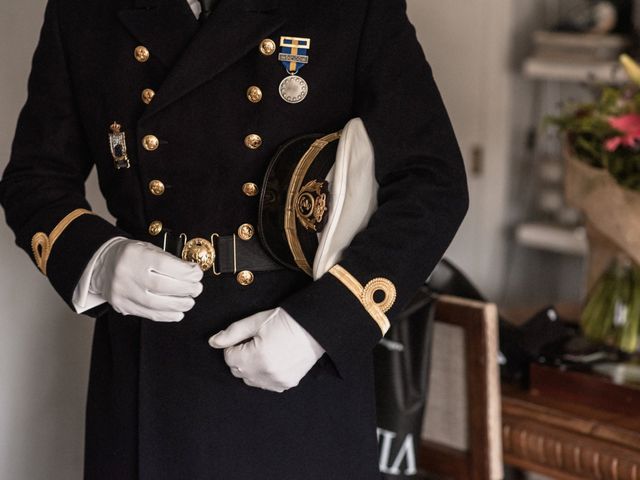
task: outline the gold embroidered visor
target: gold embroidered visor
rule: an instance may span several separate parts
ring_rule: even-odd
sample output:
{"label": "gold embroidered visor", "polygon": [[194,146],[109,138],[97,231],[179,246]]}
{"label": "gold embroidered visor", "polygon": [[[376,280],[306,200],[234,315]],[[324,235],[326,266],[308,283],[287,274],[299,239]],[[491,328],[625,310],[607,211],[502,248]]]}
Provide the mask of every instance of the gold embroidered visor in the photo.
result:
{"label": "gold embroidered visor", "polygon": [[340,132],[327,135],[321,134],[311,134],[295,138],[281,147],[271,161],[264,180],[260,199],[259,232],[263,246],[278,262],[291,269],[301,270],[312,276],[312,266],[318,246],[318,236],[325,224],[331,204],[331,186],[326,178],[335,162]]}

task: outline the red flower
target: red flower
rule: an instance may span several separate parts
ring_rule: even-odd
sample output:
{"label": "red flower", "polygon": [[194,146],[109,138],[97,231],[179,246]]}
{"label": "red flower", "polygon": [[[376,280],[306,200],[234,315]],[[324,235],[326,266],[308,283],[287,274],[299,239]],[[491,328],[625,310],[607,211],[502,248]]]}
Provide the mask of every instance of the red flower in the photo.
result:
{"label": "red flower", "polygon": [[634,148],[640,141],[640,114],[629,114],[622,116],[609,118],[608,122],[611,127],[622,133],[622,135],[610,138],[605,143],[605,147],[607,151],[612,152],[616,151],[621,145],[631,148]]}

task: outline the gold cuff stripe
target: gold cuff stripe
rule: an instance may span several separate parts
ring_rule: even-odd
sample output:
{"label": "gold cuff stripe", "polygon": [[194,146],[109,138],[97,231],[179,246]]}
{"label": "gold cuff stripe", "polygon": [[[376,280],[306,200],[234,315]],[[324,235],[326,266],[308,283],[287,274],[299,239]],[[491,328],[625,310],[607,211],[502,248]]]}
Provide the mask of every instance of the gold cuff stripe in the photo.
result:
{"label": "gold cuff stripe", "polygon": [[56,226],[48,236],[42,232],[36,233],[32,238],[31,244],[32,250],[37,266],[42,273],[46,276],[47,263],[54,244],[59,237],[72,222],[81,216],[87,214],[93,215],[93,212],[85,209],[76,209],[63,218]]}
{"label": "gold cuff stripe", "polygon": [[[358,280],[340,265],[336,265],[328,271],[346,286],[358,299],[380,328],[384,337],[390,327],[390,323],[385,313],[389,311],[395,302],[396,298],[396,289],[394,285],[390,280],[383,278],[376,278],[370,281],[367,285],[363,287]],[[382,291],[386,297],[380,302],[376,302],[374,298],[377,291]]]}
{"label": "gold cuff stripe", "polygon": [[305,176],[313,162],[322,149],[330,143],[339,139],[341,134],[341,130],[316,140],[303,156],[297,165],[292,176],[289,186],[287,194],[285,216],[285,232],[287,240],[295,261],[299,268],[309,275],[313,275],[312,269],[305,256],[298,237],[296,222],[295,207],[295,201],[300,190]]}

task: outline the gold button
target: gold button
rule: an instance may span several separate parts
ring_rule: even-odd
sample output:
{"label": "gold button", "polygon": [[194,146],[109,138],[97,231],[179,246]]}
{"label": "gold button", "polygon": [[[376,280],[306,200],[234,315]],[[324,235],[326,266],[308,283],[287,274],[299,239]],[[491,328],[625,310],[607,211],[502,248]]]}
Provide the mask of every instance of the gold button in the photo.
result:
{"label": "gold button", "polygon": [[255,232],[253,225],[246,223],[239,227],[237,232],[240,239],[247,241],[249,240],[254,236]]}
{"label": "gold button", "polygon": [[143,138],[142,143],[144,148],[148,151],[156,151],[159,146],[159,141],[157,137],[153,135],[148,135]]}
{"label": "gold button", "polygon": [[259,135],[255,134],[250,134],[245,137],[245,138],[244,142],[246,147],[250,149],[255,150],[259,148],[262,144],[262,139]]}
{"label": "gold button", "polygon": [[250,271],[246,270],[238,273],[236,279],[237,277],[237,281],[240,285],[245,286],[251,285],[254,281],[254,274]]}
{"label": "gold button", "polygon": [[148,229],[149,234],[153,236],[156,236],[160,234],[163,228],[163,225],[161,221],[155,221],[151,222]]}
{"label": "gold button", "polygon": [[152,180],[149,184],[149,189],[152,194],[156,196],[160,196],[164,194],[165,190],[165,185],[159,180]]}
{"label": "gold button", "polygon": [[259,191],[259,190],[258,186],[254,183],[248,182],[244,184],[243,183],[242,189],[243,193],[247,196],[249,197],[253,197],[257,195]]}
{"label": "gold button", "polygon": [[143,63],[147,62],[148,61],[150,57],[150,53],[148,49],[143,46],[139,46],[135,48],[134,53],[135,58],[138,62]]}
{"label": "gold button", "polygon": [[271,39],[263,39],[260,45],[260,51],[263,55],[268,56],[272,55],[275,51],[276,50],[276,46],[275,42]]}
{"label": "gold button", "polygon": [[155,91],[149,88],[147,88],[142,91],[141,96],[142,101],[146,104],[150,104],[153,99],[155,95]]}
{"label": "gold button", "polygon": [[263,95],[261,90],[259,87],[255,86],[250,86],[252,87],[249,87],[246,94],[249,101],[253,103],[259,103],[262,99]]}

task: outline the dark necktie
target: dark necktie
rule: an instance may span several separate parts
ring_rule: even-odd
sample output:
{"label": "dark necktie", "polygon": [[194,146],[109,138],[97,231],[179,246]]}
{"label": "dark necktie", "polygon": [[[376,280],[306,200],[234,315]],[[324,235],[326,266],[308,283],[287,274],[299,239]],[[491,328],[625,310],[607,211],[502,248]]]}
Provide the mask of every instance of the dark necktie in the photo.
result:
{"label": "dark necktie", "polygon": [[216,0],[198,0],[201,5],[202,9],[199,19],[199,20],[202,25],[211,14],[213,9],[216,2]]}

